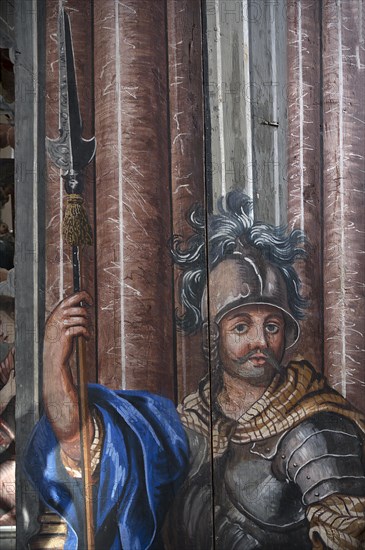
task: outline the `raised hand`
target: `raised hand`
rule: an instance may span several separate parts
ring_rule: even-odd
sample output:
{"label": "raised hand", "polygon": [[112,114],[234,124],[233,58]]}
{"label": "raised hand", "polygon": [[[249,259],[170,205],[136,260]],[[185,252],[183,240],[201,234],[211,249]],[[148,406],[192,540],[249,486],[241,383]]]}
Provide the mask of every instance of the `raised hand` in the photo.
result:
{"label": "raised hand", "polygon": [[44,359],[47,363],[51,362],[60,366],[68,365],[69,360],[72,353],[74,340],[75,336],[82,336],[88,340],[90,337],[90,322],[88,310],[88,306],[92,306],[92,297],[85,291],[81,291],[66,298],[55,308],[49,317],[46,324],[44,347]]}
{"label": "raised hand", "polygon": [[[74,294],[66,298],[55,308],[47,320],[45,332],[43,356],[43,394],[46,413],[56,436],[66,454],[75,460],[80,460],[80,443],[78,393],[72,378],[69,362],[73,350],[75,338],[82,337],[89,339],[91,335],[91,328],[89,316],[89,309],[92,304],[92,298],[85,290]],[[93,425],[90,417],[88,421],[90,440],[93,435]]]}

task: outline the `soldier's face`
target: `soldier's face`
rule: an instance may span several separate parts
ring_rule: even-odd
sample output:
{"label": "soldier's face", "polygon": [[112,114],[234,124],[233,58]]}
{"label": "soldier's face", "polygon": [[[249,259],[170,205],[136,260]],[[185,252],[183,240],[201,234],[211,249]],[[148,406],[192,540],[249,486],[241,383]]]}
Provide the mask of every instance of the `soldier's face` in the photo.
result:
{"label": "soldier's face", "polygon": [[221,321],[219,325],[219,355],[224,370],[231,375],[245,380],[254,385],[268,385],[277,371],[284,353],[285,345],[285,324],[283,315],[279,309],[268,305],[252,305],[239,307],[227,314]]}

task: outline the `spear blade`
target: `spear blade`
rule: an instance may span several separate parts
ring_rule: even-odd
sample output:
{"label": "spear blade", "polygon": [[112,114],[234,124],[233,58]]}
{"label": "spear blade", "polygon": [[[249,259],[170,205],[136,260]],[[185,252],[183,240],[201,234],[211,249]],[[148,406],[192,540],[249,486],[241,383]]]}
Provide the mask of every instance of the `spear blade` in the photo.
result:
{"label": "spear blade", "polygon": [[[59,59],[59,84],[60,88],[59,105],[59,137],[55,139],[47,138],[47,151],[54,164],[64,171],[64,175],[78,175],[85,166],[90,163],[96,152],[96,142],[95,137],[88,140],[81,137],[83,128],[79,105],[73,47],[69,17],[62,6],[59,13],[58,25]],[[81,192],[80,188],[71,190],[73,192]]]}

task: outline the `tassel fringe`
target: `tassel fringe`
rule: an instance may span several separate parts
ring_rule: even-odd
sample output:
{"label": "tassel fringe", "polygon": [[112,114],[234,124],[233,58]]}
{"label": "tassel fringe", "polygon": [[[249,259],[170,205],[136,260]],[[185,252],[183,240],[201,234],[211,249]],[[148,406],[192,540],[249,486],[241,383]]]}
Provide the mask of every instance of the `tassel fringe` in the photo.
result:
{"label": "tassel fringe", "polygon": [[91,245],[92,243],[92,231],[83,203],[83,198],[77,194],[70,194],[67,198],[67,203],[64,216],[63,225],[63,238],[66,243],[72,246]]}

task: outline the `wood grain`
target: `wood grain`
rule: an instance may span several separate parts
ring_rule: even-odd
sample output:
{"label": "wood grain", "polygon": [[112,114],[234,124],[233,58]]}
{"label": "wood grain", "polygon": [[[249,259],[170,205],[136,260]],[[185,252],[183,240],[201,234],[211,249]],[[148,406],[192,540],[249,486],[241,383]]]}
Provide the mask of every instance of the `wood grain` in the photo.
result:
{"label": "wood grain", "polygon": [[298,354],[306,358],[319,370],[323,370],[323,323],[322,304],[323,300],[322,259],[322,176],[321,153],[321,65],[320,22],[321,18],[320,5],[309,0],[293,0],[288,3],[287,38],[288,104],[288,222],[290,229],[298,228],[303,229],[309,242],[308,250],[308,261],[300,263],[296,266],[302,282],[302,292],[309,300],[310,306],[306,313],[306,317],[301,323],[301,337],[295,349],[291,350],[291,354]]}
{"label": "wood grain", "polygon": [[324,171],[324,334],[325,370],[331,384],[361,410],[365,410],[364,390],[365,384],[365,372],[363,365],[365,318],[364,313],[364,198],[364,128],[365,110],[364,91],[365,87],[364,52],[361,40],[364,24],[364,13],[359,2],[332,2],[327,0],[324,4],[323,19],[323,91],[324,149],[323,153]]}
{"label": "wood grain", "polygon": [[[194,203],[205,204],[204,141],[204,123],[201,6],[200,0],[169,0],[167,5],[168,39],[170,137],[171,159],[172,233],[186,238],[190,236],[192,231],[187,222],[188,211]],[[208,367],[202,353],[201,334],[187,337],[177,331],[175,336],[176,342],[177,396],[178,403],[186,395],[195,389],[199,380],[207,372]],[[174,275],[175,297],[174,309],[180,310],[179,297],[179,270],[176,269]]]}

